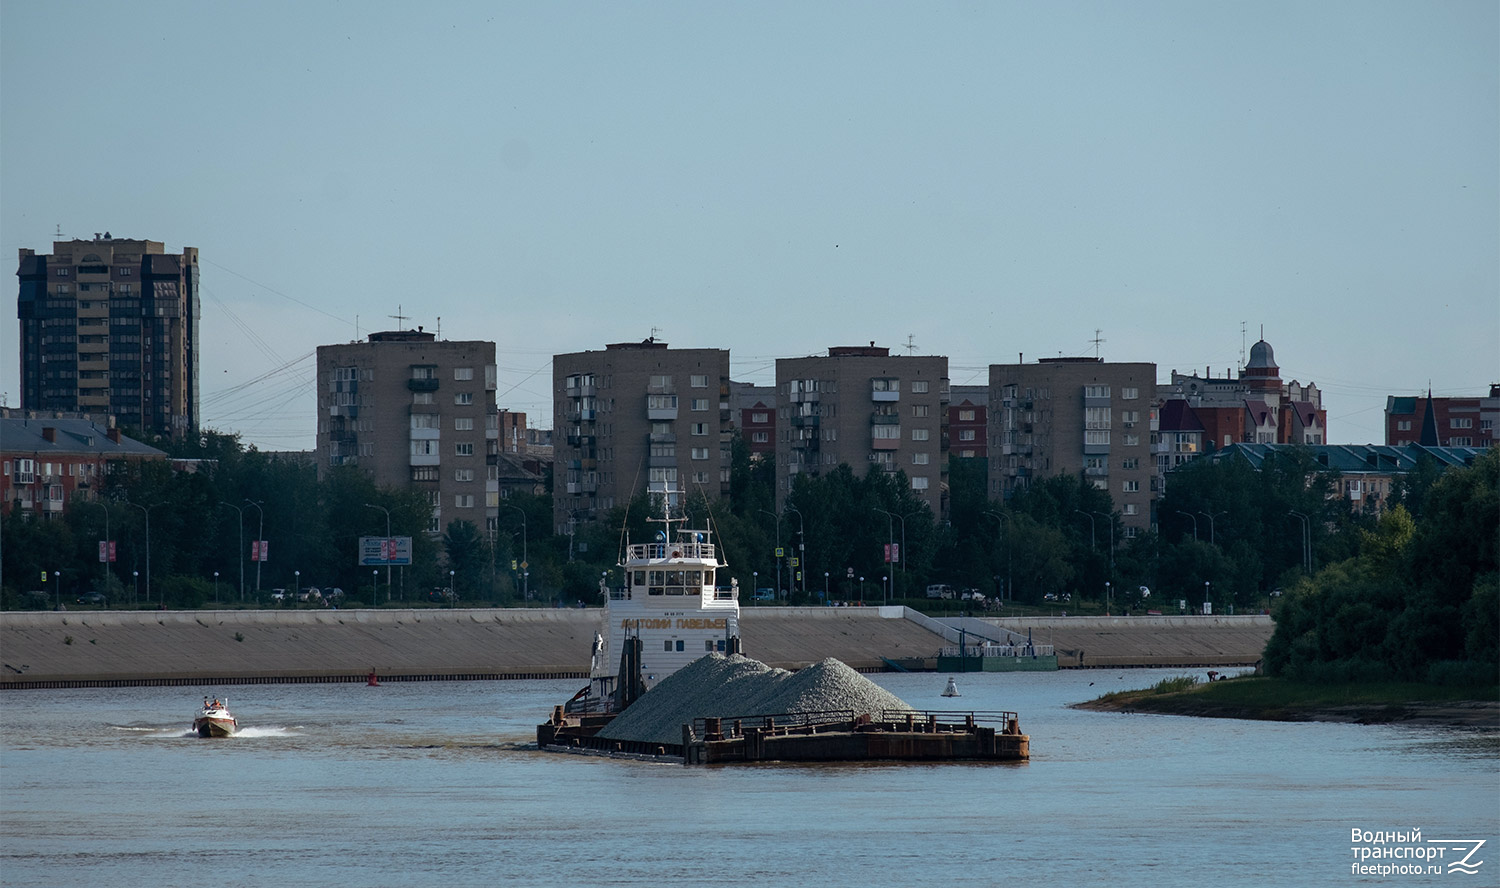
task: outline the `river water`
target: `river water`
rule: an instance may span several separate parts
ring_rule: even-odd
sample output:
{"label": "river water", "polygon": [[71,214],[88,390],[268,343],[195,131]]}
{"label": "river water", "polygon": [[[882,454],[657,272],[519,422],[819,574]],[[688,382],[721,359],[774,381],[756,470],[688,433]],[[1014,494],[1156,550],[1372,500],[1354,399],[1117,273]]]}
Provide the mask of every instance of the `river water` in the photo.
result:
{"label": "river water", "polygon": [[[1105,691],[1146,686],[1182,670],[1090,670],[1049,673],[960,675],[958,699],[940,698],[946,675],[892,674],[871,677],[919,709],[1017,709],[1033,750],[1028,764],[679,766],[537,753],[533,726],[576,689],[570,681],[479,682],[14,691],[0,697],[0,884],[7,886],[379,886],[736,884],[834,886],[992,885],[1235,886],[1415,883],[1500,885],[1500,732],[1315,723],[1289,724],[1090,712],[1066,708]],[[1413,830],[1427,839],[1486,839],[1477,875],[1370,876],[1352,873],[1351,830]],[[203,694],[226,694],[244,730],[234,738],[201,741],[186,730]]]}

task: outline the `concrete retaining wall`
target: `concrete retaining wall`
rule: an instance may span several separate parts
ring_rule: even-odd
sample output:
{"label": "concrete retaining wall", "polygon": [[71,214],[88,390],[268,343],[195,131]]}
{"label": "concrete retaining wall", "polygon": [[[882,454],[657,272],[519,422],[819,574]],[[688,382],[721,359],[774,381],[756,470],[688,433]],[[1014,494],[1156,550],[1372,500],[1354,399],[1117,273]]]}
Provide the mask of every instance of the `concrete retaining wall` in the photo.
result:
{"label": "concrete retaining wall", "polygon": [[[602,617],[599,609],[433,609],[369,610],[328,610],[0,612],[0,688],[101,684],[183,684],[362,680],[373,669],[383,680],[429,678],[573,677],[587,674],[591,642]],[[1118,617],[1114,618],[1040,618],[990,621],[1057,647],[1061,666],[1229,665],[1255,663],[1273,627],[1267,617]],[[932,660],[945,642],[926,619],[907,619],[905,608],[793,608],[745,606],[740,629],[746,653],[770,665],[796,669],[832,656],[857,669],[880,669],[885,660]]]}

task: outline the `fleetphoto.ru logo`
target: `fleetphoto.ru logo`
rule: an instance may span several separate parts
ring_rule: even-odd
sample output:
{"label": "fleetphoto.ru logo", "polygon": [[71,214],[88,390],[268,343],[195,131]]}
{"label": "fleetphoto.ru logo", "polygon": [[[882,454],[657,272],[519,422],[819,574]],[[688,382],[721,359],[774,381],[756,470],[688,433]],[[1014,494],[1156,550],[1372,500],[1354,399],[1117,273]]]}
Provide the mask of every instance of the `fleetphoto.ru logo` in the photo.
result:
{"label": "fleetphoto.ru logo", "polygon": [[1442,875],[1453,874],[1476,875],[1484,862],[1476,857],[1486,839],[1424,839],[1420,828],[1409,831],[1371,831],[1352,828],[1351,838],[1354,861],[1350,866],[1353,875]]}

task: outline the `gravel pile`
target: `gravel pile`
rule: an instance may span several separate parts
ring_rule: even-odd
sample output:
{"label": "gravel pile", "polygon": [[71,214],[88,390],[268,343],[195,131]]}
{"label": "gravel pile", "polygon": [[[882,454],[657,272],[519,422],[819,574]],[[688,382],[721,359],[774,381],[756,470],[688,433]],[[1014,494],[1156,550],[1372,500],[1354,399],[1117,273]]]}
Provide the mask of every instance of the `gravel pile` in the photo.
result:
{"label": "gravel pile", "polygon": [[709,654],[664,679],[600,732],[601,737],[657,743],[681,743],[681,726],[701,717],[722,717],[841,710],[876,714],[885,709],[910,709],[914,708],[836,659],[828,659],[795,673],[771,667],[741,655]]}

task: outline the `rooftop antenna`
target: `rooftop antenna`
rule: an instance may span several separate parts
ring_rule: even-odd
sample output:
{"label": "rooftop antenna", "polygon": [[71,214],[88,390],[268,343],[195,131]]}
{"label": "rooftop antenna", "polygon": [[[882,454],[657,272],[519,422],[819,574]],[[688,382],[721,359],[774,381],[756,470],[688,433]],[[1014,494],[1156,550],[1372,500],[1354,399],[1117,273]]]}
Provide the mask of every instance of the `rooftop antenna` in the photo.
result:
{"label": "rooftop antenna", "polygon": [[56,224],[55,236],[55,240],[61,241],[63,235],[61,229],[60,223]]}
{"label": "rooftop antenna", "polygon": [[655,344],[661,331],[660,327],[652,326],[650,333],[650,341]]}
{"label": "rooftop antenna", "polygon": [[916,347],[914,341],[914,334],[909,333],[907,342],[905,346],[909,355],[914,354]]}
{"label": "rooftop antenna", "polygon": [[435,336],[436,339],[440,341],[442,340],[441,327],[441,316],[438,316],[436,320],[437,322]]}
{"label": "rooftop antenna", "polygon": [[398,320],[398,329],[404,329],[405,322],[411,318],[403,314],[402,306],[398,303],[398,311],[396,315],[392,315],[386,316]]}
{"label": "rooftop antenna", "polygon": [[1095,336],[1091,341],[1094,345],[1095,349],[1095,355],[1096,361],[1100,356],[1100,351],[1099,347],[1103,342],[1108,341],[1100,337],[1102,330],[1096,327]]}
{"label": "rooftop antenna", "polygon": [[1241,324],[1241,337],[1242,339],[1239,362],[1239,368],[1244,369],[1246,365],[1246,332],[1247,324],[1242,319]]}

